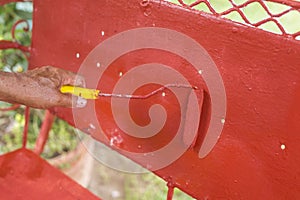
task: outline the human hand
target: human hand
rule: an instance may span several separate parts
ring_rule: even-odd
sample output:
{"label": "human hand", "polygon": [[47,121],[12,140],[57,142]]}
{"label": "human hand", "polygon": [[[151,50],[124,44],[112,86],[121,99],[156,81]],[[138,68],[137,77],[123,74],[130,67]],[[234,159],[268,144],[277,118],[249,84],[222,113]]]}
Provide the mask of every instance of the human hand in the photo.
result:
{"label": "human hand", "polygon": [[11,74],[16,77],[17,85],[10,92],[10,96],[13,96],[13,98],[10,102],[22,104],[32,107],[45,109],[58,106],[63,107],[84,107],[88,101],[80,97],[76,97],[69,94],[62,94],[60,91],[60,87],[64,85],[72,85],[81,87],[85,87],[85,83],[84,78],[71,72],[62,69],[49,66],[45,66],[22,73]]}

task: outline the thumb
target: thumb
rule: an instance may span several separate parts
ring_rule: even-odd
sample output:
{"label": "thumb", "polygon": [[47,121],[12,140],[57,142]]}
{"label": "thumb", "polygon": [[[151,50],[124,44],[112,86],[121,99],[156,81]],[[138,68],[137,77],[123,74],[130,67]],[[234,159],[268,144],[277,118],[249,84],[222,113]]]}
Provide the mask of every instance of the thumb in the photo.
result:
{"label": "thumb", "polygon": [[87,100],[81,97],[72,95],[70,94],[61,94],[61,100],[62,106],[72,108],[82,108],[86,106],[87,104]]}
{"label": "thumb", "polygon": [[81,108],[85,107],[87,104],[87,100],[79,96],[72,96],[72,107]]}

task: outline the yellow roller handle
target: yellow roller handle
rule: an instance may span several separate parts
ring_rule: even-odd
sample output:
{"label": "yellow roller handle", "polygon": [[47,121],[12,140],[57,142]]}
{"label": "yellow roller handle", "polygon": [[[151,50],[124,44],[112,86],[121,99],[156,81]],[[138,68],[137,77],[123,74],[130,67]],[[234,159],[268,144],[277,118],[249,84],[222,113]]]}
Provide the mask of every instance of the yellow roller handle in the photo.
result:
{"label": "yellow roller handle", "polygon": [[69,93],[76,96],[79,96],[85,99],[97,99],[100,92],[99,90],[84,88],[73,86],[65,85],[60,88],[60,92],[63,93]]}

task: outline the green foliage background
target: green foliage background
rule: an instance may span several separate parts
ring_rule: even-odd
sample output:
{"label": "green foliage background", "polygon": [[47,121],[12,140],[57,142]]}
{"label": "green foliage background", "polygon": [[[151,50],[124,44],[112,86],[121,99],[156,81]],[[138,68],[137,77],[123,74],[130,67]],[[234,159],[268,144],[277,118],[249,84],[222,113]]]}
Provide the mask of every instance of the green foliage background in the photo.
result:
{"label": "green foliage background", "polygon": [[[30,9],[31,3],[25,3],[19,4],[13,3],[11,4],[7,4],[1,7],[0,8],[0,40],[7,40],[11,41],[13,39],[11,33],[12,28],[15,22],[22,19],[26,19],[31,25],[31,19],[32,13]],[[0,51],[0,69],[7,71],[18,71],[20,72],[26,70],[28,65],[24,56],[21,51],[16,51],[12,49]],[[25,23],[21,23],[17,28],[15,32],[16,40],[21,44],[26,46],[30,45],[31,41],[31,32],[26,32],[22,29],[26,27]],[[25,6],[16,6],[23,4]]]}

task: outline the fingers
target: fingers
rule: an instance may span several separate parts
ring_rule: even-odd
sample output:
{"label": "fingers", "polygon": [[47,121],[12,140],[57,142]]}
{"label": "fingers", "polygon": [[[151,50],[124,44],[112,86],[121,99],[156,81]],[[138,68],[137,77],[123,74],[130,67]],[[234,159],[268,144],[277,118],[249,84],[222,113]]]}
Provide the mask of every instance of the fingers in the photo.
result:
{"label": "fingers", "polygon": [[87,100],[80,97],[74,96],[70,94],[64,94],[60,93],[59,89],[64,85],[70,85],[80,87],[86,87],[85,79],[81,76],[69,71],[63,69],[57,68],[50,66],[43,66],[26,72],[26,76],[27,76],[37,82],[37,84],[42,86],[38,88],[45,88],[39,93],[45,93],[46,90],[48,90],[47,95],[42,95],[43,97],[52,96],[52,98],[47,98],[46,102],[44,107],[52,107],[59,106],[63,107],[82,108],[86,106]]}
{"label": "fingers", "polygon": [[[82,108],[86,106],[87,102],[87,100],[81,97],[73,97],[73,105],[75,105],[76,108]],[[73,107],[75,106],[71,106]]]}
{"label": "fingers", "polygon": [[[62,86],[65,85],[71,85],[79,87],[86,87],[86,85],[84,77],[71,73],[73,74],[69,74],[69,77],[65,78],[62,82]],[[82,108],[86,106],[87,102],[87,100],[81,97],[77,96],[72,96],[72,108]]]}
{"label": "fingers", "polygon": [[72,73],[67,76],[65,76],[62,80],[60,87],[64,85],[70,85],[80,87],[84,87],[82,88],[86,87],[85,79],[82,76],[78,75]]}
{"label": "fingers", "polygon": [[[86,87],[85,79],[82,76],[78,75],[71,73],[73,74],[69,74],[69,77],[64,79],[63,78],[62,85],[71,85],[79,87]],[[82,108],[86,106],[87,102],[87,100],[81,97],[77,96],[72,96],[72,105],[69,107],[76,108]]]}
{"label": "fingers", "polygon": [[87,100],[81,97],[75,96],[73,96],[69,94],[61,94],[60,103],[58,104],[62,104],[60,106],[72,108],[82,108],[86,106],[87,102]]}
{"label": "fingers", "polygon": [[[41,82],[41,84],[49,85],[50,86],[49,84],[54,85],[54,87],[59,88],[61,84],[62,80],[62,76],[64,73],[59,72],[60,69],[54,67],[48,66],[41,66],[43,67],[36,68],[32,70],[28,70],[25,74],[33,79]],[[52,83],[49,83],[50,82]]]}
{"label": "fingers", "polygon": [[33,78],[39,78],[43,77],[48,79],[52,81],[55,85],[58,89],[59,88],[64,85],[72,85],[80,87],[85,87],[85,81],[83,77],[72,72],[63,69],[50,66],[41,66],[43,67],[36,68],[32,70],[27,71],[26,73]]}
{"label": "fingers", "polygon": [[86,85],[84,77],[80,76],[81,75],[76,75],[74,83],[74,86],[85,87],[86,87]]}

